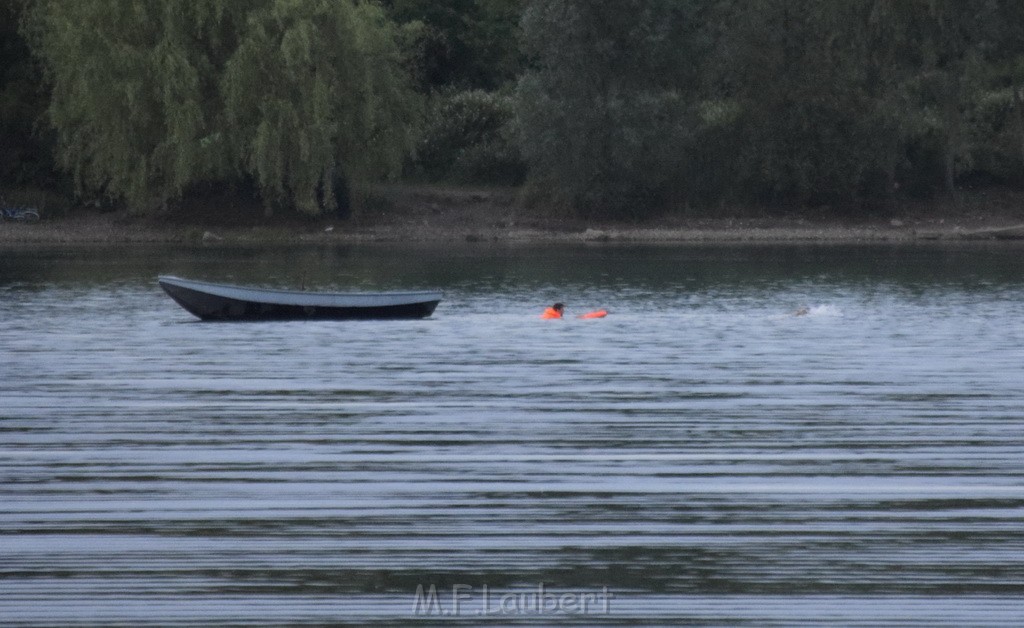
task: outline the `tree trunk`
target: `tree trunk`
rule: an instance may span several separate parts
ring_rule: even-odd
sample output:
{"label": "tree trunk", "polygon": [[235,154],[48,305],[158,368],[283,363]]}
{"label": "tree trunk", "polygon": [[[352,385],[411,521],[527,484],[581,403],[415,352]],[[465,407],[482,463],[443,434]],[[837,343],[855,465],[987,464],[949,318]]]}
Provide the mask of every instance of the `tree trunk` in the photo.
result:
{"label": "tree trunk", "polygon": [[955,196],[955,164],[957,152],[960,144],[961,126],[959,107],[960,94],[958,78],[952,70],[947,70],[947,83],[945,93],[944,111],[946,136],[944,161],[945,165],[945,183],[947,190],[951,195]]}
{"label": "tree trunk", "polygon": [[[1014,107],[1016,111],[1017,121],[1017,126],[1020,144],[1022,164],[1024,164],[1024,95],[1022,95],[1024,88],[1013,87],[1014,103]],[[1024,169],[1022,169],[1022,175],[1024,175]]]}

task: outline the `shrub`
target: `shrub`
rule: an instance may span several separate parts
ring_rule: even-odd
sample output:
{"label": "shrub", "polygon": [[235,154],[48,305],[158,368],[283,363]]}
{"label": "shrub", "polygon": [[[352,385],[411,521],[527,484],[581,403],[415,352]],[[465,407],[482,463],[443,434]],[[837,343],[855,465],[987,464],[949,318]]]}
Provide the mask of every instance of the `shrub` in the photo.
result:
{"label": "shrub", "polygon": [[419,175],[434,181],[517,185],[525,179],[525,166],[517,146],[512,97],[500,93],[471,90],[437,95],[429,108],[426,124],[417,148],[413,166]]}

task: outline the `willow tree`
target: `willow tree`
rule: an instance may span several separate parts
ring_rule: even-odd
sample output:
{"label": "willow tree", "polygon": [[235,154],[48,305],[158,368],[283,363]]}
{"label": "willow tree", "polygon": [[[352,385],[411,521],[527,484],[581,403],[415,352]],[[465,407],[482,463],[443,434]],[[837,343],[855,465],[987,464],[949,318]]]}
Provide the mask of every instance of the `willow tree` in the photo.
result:
{"label": "willow tree", "polygon": [[200,0],[160,3],[137,0],[39,0],[26,22],[26,30],[49,74],[53,94],[48,116],[58,135],[60,162],[73,174],[79,191],[127,200],[135,208],[155,207],[176,198],[197,184],[247,178],[255,180],[268,207],[288,204],[310,214],[336,209],[339,187],[354,187],[397,171],[408,144],[407,129],[413,109],[412,96],[403,74],[393,27],[375,4],[353,0]]}

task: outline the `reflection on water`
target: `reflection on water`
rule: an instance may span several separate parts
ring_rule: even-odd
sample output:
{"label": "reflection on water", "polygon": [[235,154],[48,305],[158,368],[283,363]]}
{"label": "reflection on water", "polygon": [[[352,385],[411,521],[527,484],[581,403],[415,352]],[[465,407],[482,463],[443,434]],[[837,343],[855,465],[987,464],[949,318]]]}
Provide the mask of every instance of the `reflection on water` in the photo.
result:
{"label": "reflection on water", "polygon": [[[1023,256],[1013,247],[546,247],[491,250],[468,246],[452,249],[361,247],[270,251],[187,249],[12,251],[0,261],[0,334],[4,379],[0,419],[0,612],[4,624],[330,623],[509,623],[790,625],[808,623],[951,625],[1016,624],[1024,614],[1024,433],[1020,382],[1024,381]],[[157,273],[263,284],[348,289],[442,288],[447,296],[432,319],[420,321],[207,324],[196,322],[155,287]],[[605,306],[607,320],[539,321],[538,313],[557,299],[575,313]]]}

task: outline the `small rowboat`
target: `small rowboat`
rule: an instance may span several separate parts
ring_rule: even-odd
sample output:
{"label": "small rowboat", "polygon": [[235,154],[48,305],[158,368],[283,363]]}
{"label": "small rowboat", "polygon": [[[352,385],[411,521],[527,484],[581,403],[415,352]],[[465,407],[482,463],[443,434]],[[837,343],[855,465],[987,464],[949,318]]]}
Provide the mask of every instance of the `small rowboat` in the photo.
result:
{"label": "small rowboat", "polygon": [[182,307],[202,320],[282,320],[315,319],[343,320],[352,319],[416,319],[430,316],[443,296],[437,291],[369,293],[332,293],[268,289],[209,283],[170,276],[160,276],[157,281],[164,291]]}

